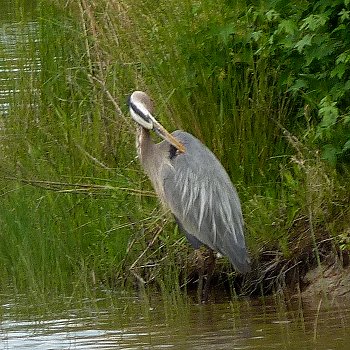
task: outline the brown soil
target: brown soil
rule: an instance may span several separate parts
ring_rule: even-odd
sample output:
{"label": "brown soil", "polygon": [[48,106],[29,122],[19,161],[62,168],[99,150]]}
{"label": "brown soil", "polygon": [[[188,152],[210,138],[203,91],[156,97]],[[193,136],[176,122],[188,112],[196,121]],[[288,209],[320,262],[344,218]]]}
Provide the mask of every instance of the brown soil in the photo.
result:
{"label": "brown soil", "polygon": [[309,297],[319,297],[326,296],[329,298],[350,297],[350,267],[342,268],[339,263],[336,262],[329,266],[324,264],[312,270],[308,271],[304,277],[303,282],[305,282],[307,286],[302,293],[302,296]]}

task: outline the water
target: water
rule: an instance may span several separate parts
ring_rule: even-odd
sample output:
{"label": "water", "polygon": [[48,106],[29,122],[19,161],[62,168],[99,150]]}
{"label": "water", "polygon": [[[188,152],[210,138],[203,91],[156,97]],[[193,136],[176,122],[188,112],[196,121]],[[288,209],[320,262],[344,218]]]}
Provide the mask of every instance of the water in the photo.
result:
{"label": "water", "polygon": [[[0,98],[0,116],[9,114],[10,102],[19,91],[20,79],[25,79],[32,80],[40,69],[40,63],[39,54],[32,51],[29,47],[34,47],[28,44],[38,40],[38,24],[34,16],[35,1],[23,1],[22,11],[19,12],[15,1],[4,0],[0,0]],[[36,94],[33,88],[33,94]]]}
{"label": "water", "polygon": [[301,303],[297,300],[289,303],[272,298],[263,300],[247,300],[199,305],[189,301],[177,306],[171,303],[164,303],[161,298],[153,298],[153,302],[135,297],[118,296],[96,299],[87,299],[74,307],[72,301],[58,300],[42,307],[34,306],[23,296],[15,299],[1,296],[0,323],[0,349],[169,349],[324,349],[349,349],[350,335],[350,304],[341,302],[330,305],[325,302]]}

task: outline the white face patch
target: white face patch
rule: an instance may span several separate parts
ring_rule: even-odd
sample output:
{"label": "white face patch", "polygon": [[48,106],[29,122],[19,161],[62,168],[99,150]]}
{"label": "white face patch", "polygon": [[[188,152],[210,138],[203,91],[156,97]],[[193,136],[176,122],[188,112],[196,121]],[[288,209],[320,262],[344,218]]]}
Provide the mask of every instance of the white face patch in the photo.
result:
{"label": "white face patch", "polygon": [[153,122],[154,118],[142,102],[138,100],[133,98],[132,94],[129,100],[129,108],[130,114],[134,121],[135,121],[140,125],[146,129],[150,129],[149,130],[153,129]]}
{"label": "white face patch", "polygon": [[140,125],[145,128],[150,130],[153,129],[153,124],[150,118],[149,117],[147,121],[144,117],[144,116],[147,116],[147,114],[143,115],[139,115],[138,113],[134,111],[132,107],[130,107],[130,112],[131,116],[133,119],[135,121]]}

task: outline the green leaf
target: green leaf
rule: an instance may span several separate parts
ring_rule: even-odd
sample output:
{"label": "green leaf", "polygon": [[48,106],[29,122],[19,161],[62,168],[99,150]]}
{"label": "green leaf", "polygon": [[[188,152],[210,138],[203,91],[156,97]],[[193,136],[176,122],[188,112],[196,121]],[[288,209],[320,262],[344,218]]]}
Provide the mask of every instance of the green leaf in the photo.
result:
{"label": "green leaf", "polygon": [[341,12],[340,11],[338,15],[340,16],[340,21],[343,22],[348,19],[350,18],[350,11],[347,10],[343,8]]}
{"label": "green leaf", "polygon": [[297,32],[298,28],[296,23],[292,20],[288,19],[289,20],[283,20],[279,23],[277,31],[279,33],[283,33],[283,32],[287,34],[292,35]]}
{"label": "green leaf", "polygon": [[293,91],[295,92],[300,90],[301,89],[308,88],[308,84],[307,81],[306,81],[302,79],[297,79],[293,85],[289,88],[289,91]]}
{"label": "green leaf", "polygon": [[337,103],[331,100],[332,99],[328,96],[327,96],[321,100],[318,114],[322,117],[322,120],[319,126],[322,128],[326,128],[327,129],[331,127],[331,126],[335,124],[339,116],[339,111],[337,107],[336,106]]}
{"label": "green leaf", "polygon": [[344,152],[350,150],[350,138],[344,145],[342,151]]}
{"label": "green leaf", "polygon": [[347,50],[343,52],[337,57],[336,62],[336,64],[342,63],[346,63],[350,61],[350,51],[348,50]]}
{"label": "green leaf", "polygon": [[251,36],[253,40],[253,41],[257,42],[262,36],[263,34],[262,30],[258,30],[260,31],[256,31],[251,34]]}
{"label": "green leaf", "polygon": [[311,46],[312,42],[312,39],[314,35],[308,34],[301,39],[301,40],[296,43],[294,47],[301,53],[303,50],[305,46]]}
{"label": "green leaf", "polygon": [[332,145],[328,144],[323,147],[322,158],[322,159],[326,160],[334,166],[336,165],[337,160],[337,156],[339,153],[339,151]]}
{"label": "green leaf", "polygon": [[340,79],[342,78],[346,70],[347,66],[346,64],[342,63],[340,64],[339,64],[332,70],[330,75],[332,78],[336,76]]}
{"label": "green leaf", "polygon": [[332,107],[327,107],[320,110],[320,114],[322,112],[323,116],[320,126],[324,128],[328,128],[335,124],[337,120],[338,116],[338,111],[336,108]]}
{"label": "green leaf", "polygon": [[302,30],[307,29],[313,31],[316,29],[317,29],[325,24],[329,18],[328,17],[326,14],[316,14],[318,15],[311,14],[311,15],[307,17],[302,21],[304,22],[300,29]]}
{"label": "green leaf", "polygon": [[227,44],[232,36],[232,35],[236,33],[236,28],[234,24],[230,23],[226,24],[226,25],[215,28],[212,30],[212,34],[217,36],[222,43]]}
{"label": "green leaf", "polygon": [[280,15],[278,12],[272,9],[270,11],[266,12],[265,16],[266,16],[267,21],[272,21],[278,19]]}
{"label": "green leaf", "polygon": [[346,124],[350,123],[350,114],[345,114],[343,118],[343,123]]}

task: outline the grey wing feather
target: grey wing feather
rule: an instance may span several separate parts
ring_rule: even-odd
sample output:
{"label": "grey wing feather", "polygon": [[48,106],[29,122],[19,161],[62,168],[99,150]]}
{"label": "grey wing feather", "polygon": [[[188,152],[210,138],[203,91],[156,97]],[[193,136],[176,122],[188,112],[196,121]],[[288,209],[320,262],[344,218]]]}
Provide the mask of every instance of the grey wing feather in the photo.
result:
{"label": "grey wing feather", "polygon": [[200,241],[194,236],[186,231],[186,230],[183,226],[180,220],[175,216],[175,220],[177,224],[180,229],[185,235],[190,244],[192,245],[194,249],[199,249],[202,244],[202,242]]}
{"label": "grey wing feather", "polygon": [[210,150],[203,145],[199,140],[187,133],[181,131],[177,131],[172,134],[186,146],[186,152],[173,158],[170,163],[162,169],[163,188],[165,200],[179,223],[186,236],[194,239],[189,241],[196,247],[200,242],[228,257],[235,268],[242,273],[249,271],[249,259],[245,245],[243,229],[243,221],[239,199],[237,194],[226,172],[220,163]]}

